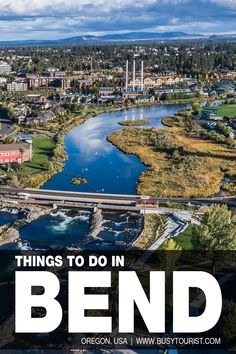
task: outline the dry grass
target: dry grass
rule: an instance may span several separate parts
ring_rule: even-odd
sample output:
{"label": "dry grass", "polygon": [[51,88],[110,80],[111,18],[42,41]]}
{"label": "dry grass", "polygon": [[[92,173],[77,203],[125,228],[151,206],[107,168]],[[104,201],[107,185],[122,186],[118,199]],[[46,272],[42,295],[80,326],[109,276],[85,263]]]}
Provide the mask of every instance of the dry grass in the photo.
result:
{"label": "dry grass", "polygon": [[164,229],[166,221],[166,217],[160,215],[154,214],[146,214],[144,218],[144,230],[142,234],[133,246],[134,248],[141,249],[147,249],[157,240],[161,237],[164,232]]}
{"label": "dry grass", "polygon": [[224,186],[228,194],[234,194],[236,191],[236,150],[231,149],[224,145],[212,142],[212,141],[193,137],[182,128],[174,128],[168,129],[157,129],[153,128],[147,129],[130,128],[111,134],[107,139],[124,152],[137,155],[145,165],[149,166],[149,169],[140,176],[138,187],[138,193],[165,197],[209,197],[220,191],[222,179],[227,175],[231,177],[231,182]]}

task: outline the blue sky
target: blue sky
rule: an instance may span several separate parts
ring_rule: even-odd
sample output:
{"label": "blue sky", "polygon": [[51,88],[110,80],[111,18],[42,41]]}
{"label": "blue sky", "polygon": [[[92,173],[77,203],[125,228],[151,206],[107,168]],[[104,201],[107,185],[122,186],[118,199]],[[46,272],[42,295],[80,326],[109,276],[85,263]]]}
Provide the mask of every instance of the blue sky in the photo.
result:
{"label": "blue sky", "polygon": [[49,39],[70,37],[78,35],[89,34],[94,34],[98,35],[108,33],[117,32],[144,31],[160,32],[173,31],[183,31],[189,33],[213,34],[214,33],[236,33],[236,0],[0,0],[0,40],[33,39]]}

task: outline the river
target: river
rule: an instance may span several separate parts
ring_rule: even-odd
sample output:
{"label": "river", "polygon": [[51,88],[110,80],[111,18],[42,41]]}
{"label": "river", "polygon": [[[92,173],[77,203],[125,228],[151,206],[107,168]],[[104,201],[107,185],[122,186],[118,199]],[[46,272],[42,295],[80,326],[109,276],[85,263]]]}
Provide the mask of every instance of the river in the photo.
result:
{"label": "river", "polygon": [[[72,129],[65,137],[65,141],[68,157],[63,171],[57,174],[42,187],[46,189],[76,191],[99,192],[125,194],[135,194],[137,182],[140,175],[146,168],[135,156],[127,155],[108,142],[105,138],[113,132],[124,128],[117,123],[122,120],[146,119],[150,122],[144,126],[163,128],[161,121],[164,116],[172,115],[188,105],[158,105],[135,108],[132,109],[101,114]],[[20,248],[46,249],[51,246],[64,247],[73,247],[99,249],[115,249],[130,246],[140,234],[142,227],[142,219],[138,213],[129,214],[127,222],[127,214],[112,212],[103,212],[103,223],[97,239],[91,239],[90,235],[91,219],[91,214],[85,211],[71,210],[59,210],[37,220],[22,228],[20,232],[21,239]],[[84,176],[90,184],[76,186],[71,183],[72,177]]]}
{"label": "river", "polygon": [[[118,124],[118,121],[136,119],[146,119],[151,122],[144,126],[163,128],[161,121],[163,117],[174,114],[178,111],[187,107],[187,105],[154,105],[101,114],[88,120],[82,125],[77,126],[68,133],[65,138],[65,144],[68,156],[63,172],[56,174],[51,180],[44,184],[43,189],[91,192],[95,191],[100,192],[122,194],[135,194],[137,181],[140,175],[146,168],[137,157],[126,154],[120,151],[105,139],[109,134],[124,128]],[[71,184],[72,177],[84,176],[90,184],[76,186]]]}

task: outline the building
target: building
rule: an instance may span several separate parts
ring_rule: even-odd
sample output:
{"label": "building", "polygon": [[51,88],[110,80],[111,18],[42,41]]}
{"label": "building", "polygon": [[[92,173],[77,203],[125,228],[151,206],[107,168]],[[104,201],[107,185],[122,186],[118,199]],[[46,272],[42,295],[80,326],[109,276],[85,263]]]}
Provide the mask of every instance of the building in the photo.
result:
{"label": "building", "polygon": [[42,112],[36,117],[26,117],[26,124],[33,124],[37,125],[40,124],[44,124],[48,122],[50,122],[54,120],[56,116],[55,115],[52,111],[48,110],[49,111]]}
{"label": "building", "polygon": [[54,77],[53,80],[49,80],[48,86],[51,87],[59,88],[63,90],[67,90],[71,88],[71,80],[68,78]]}
{"label": "building", "polygon": [[99,90],[99,95],[104,96],[114,95],[113,94],[115,90],[113,89],[115,88],[109,87],[101,87]]}
{"label": "building", "polygon": [[136,98],[137,103],[151,103],[151,102],[153,103],[155,101],[155,97],[150,95],[138,95]]}
{"label": "building", "polygon": [[10,92],[15,92],[26,91],[28,90],[28,86],[26,82],[15,82],[17,81],[11,83],[7,83],[7,91]]}
{"label": "building", "polygon": [[10,65],[3,61],[0,61],[0,73],[10,73],[12,69]]}
{"label": "building", "polygon": [[0,165],[1,165],[14,162],[21,163],[31,161],[32,157],[32,146],[31,144],[23,143],[17,143],[15,144],[0,144]]}
{"label": "building", "polygon": [[30,89],[39,88],[46,88],[50,87],[55,88],[59,88],[65,90],[66,90],[70,89],[71,85],[71,80],[70,78],[55,76],[50,77],[46,76],[28,75],[27,76],[27,80],[28,86]]}
{"label": "building", "polygon": [[127,90],[122,92],[122,96],[126,99],[136,99],[136,97],[141,95],[142,96],[146,96],[147,92],[144,90]]}
{"label": "building", "polygon": [[27,113],[28,113],[28,110],[27,105],[23,104],[17,106],[13,108],[14,112],[14,116],[17,121],[18,124],[22,124],[25,121]]}

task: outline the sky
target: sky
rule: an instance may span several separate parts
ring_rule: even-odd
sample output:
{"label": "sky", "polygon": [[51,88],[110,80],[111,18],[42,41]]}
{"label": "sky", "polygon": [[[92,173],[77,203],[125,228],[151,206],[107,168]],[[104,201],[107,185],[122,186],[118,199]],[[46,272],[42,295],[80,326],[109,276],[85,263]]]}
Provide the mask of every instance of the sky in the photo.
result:
{"label": "sky", "polygon": [[236,33],[236,0],[0,0],[0,40],[43,39],[57,39],[89,34],[98,35],[114,33],[131,32],[158,32],[181,31],[189,33],[199,34]]}

